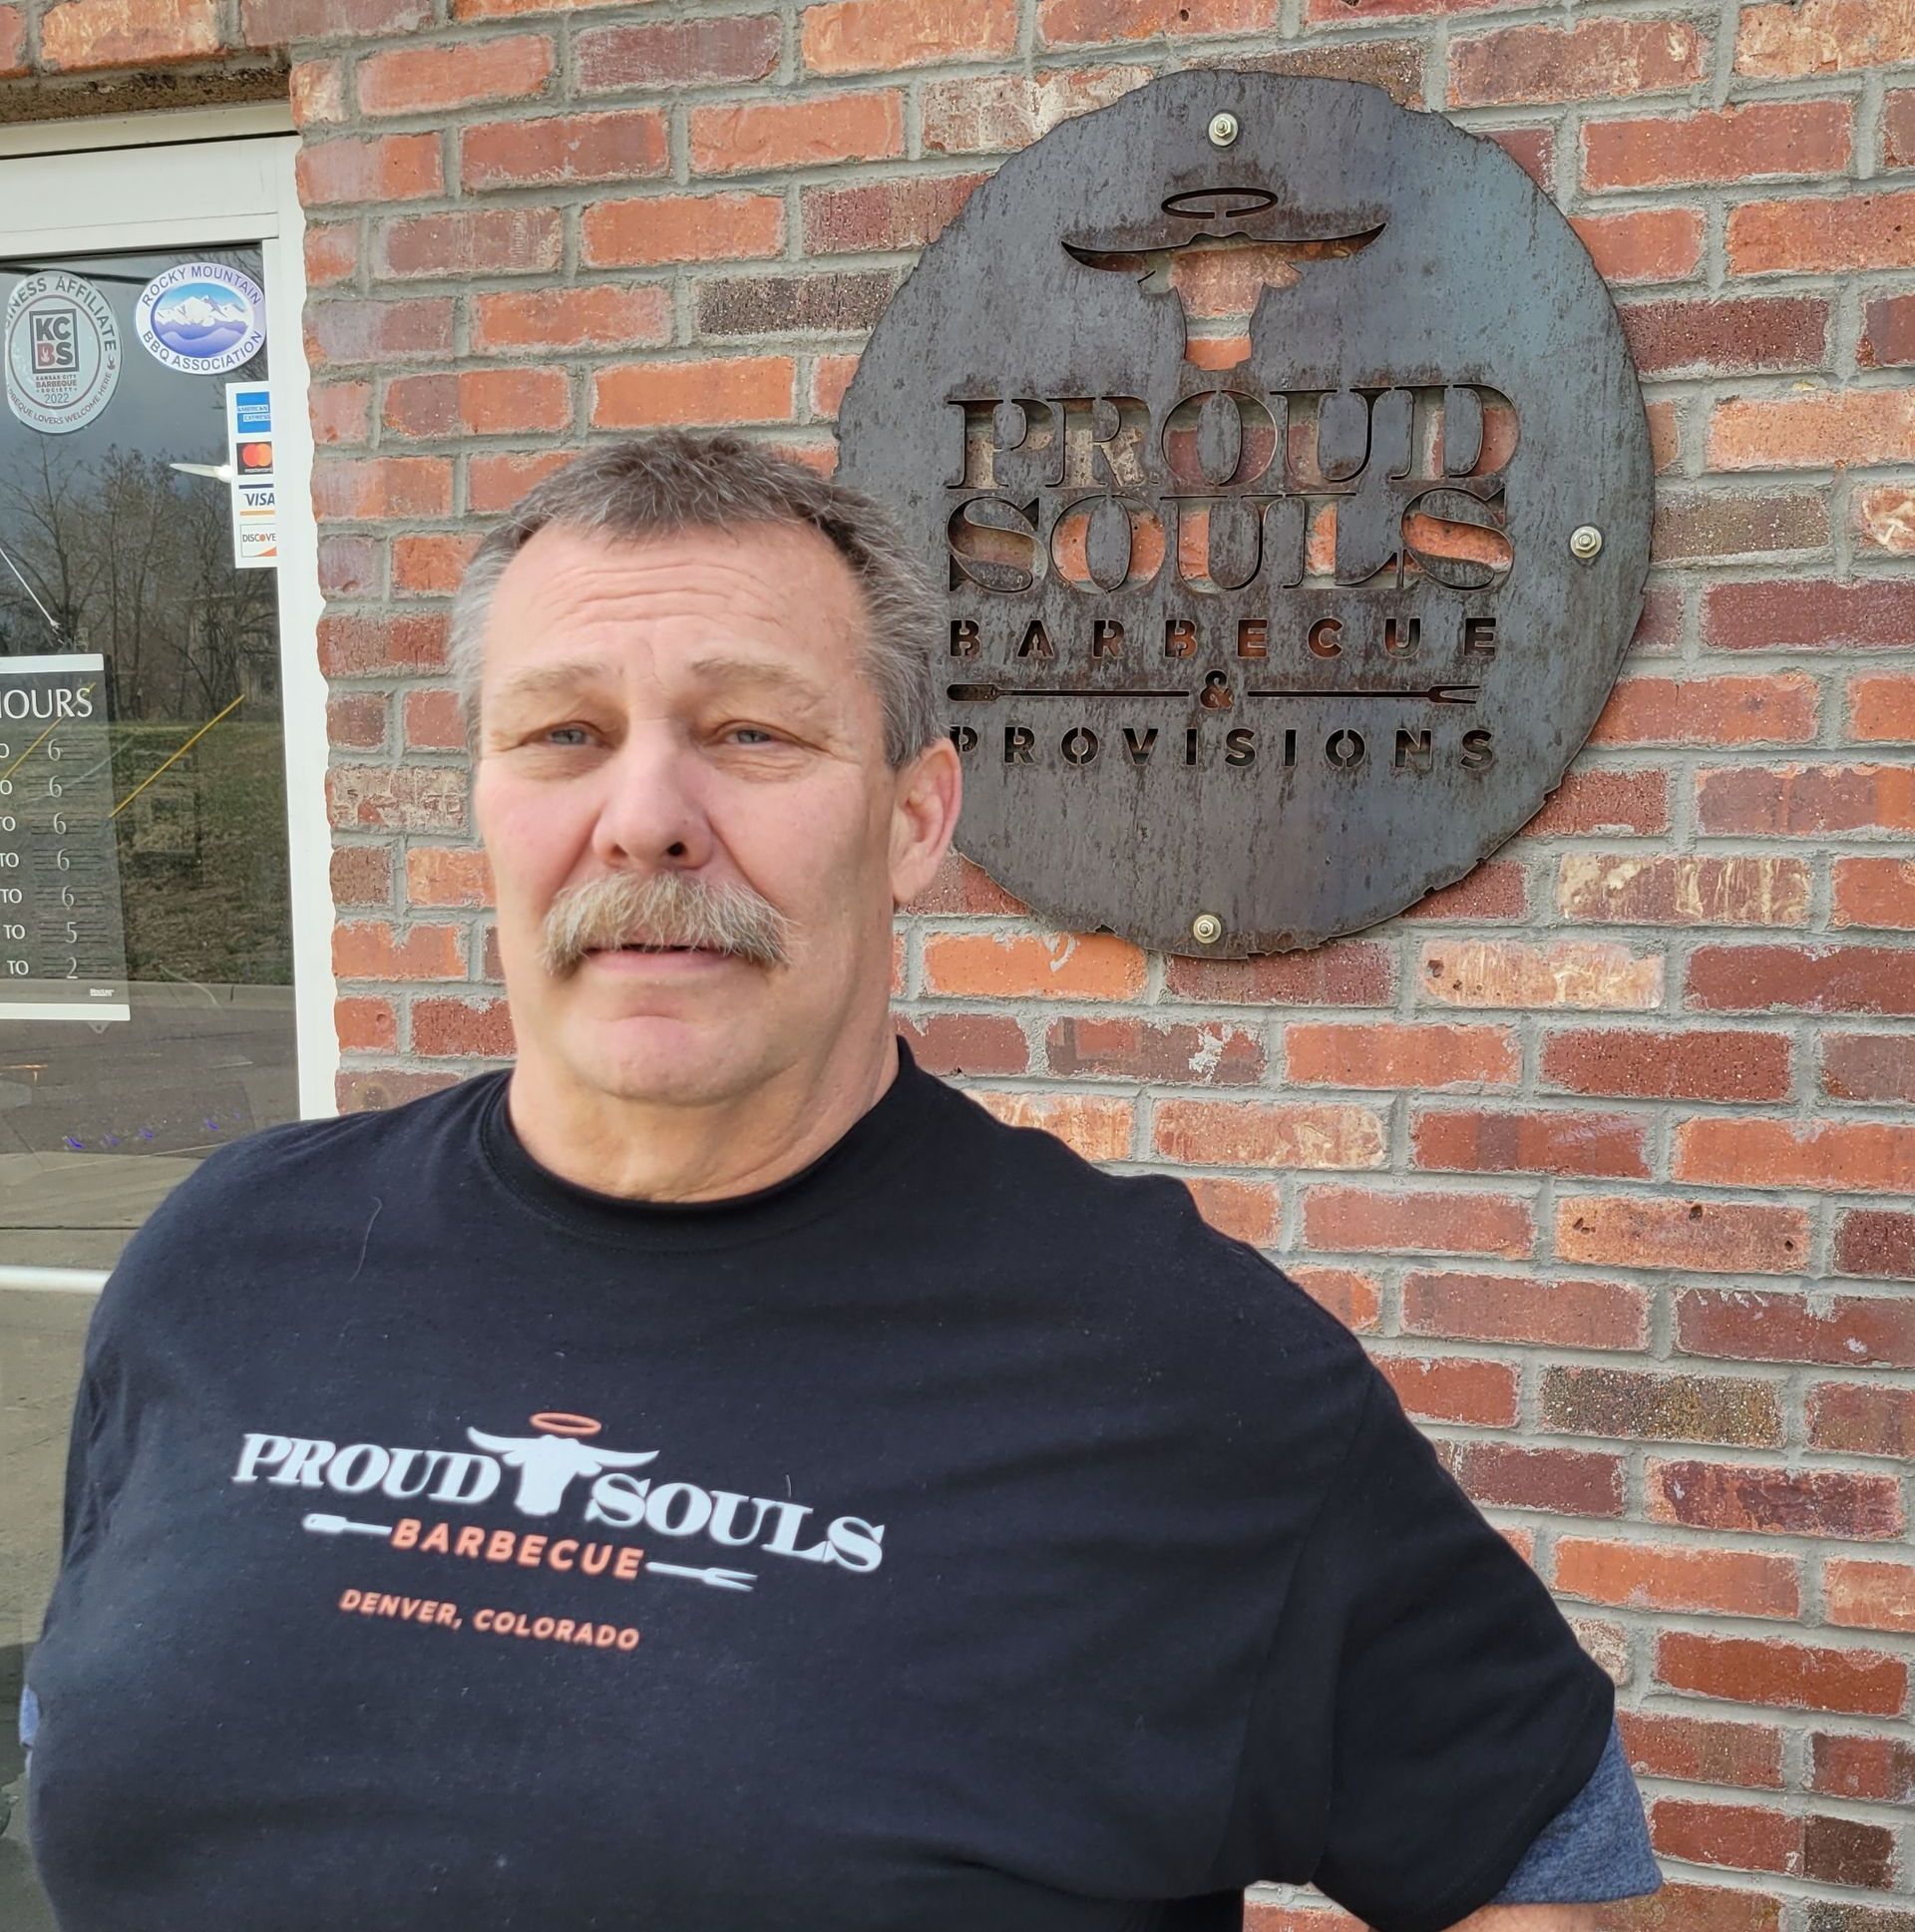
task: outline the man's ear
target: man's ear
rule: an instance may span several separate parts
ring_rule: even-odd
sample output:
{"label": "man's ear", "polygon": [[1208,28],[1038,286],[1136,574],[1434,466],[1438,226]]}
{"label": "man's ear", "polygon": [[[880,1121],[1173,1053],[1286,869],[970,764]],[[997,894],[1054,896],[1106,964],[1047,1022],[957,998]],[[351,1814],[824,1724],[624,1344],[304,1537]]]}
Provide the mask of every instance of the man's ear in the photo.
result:
{"label": "man's ear", "polygon": [[895,909],[907,905],[928,888],[940,869],[956,829],[961,805],[961,771],[956,747],[942,734],[896,773],[890,849],[890,884]]}

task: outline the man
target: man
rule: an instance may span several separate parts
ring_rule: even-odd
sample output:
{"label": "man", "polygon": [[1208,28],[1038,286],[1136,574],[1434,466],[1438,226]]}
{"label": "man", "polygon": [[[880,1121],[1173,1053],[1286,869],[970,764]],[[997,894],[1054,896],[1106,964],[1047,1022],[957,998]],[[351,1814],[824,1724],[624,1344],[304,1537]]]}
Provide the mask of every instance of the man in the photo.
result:
{"label": "man", "polygon": [[657,1928],[657,1932],[1194,1932],[1240,1924],[1246,1883],[1311,1879],[1384,1931],[1567,1932],[1588,1922],[1576,1900],[1654,1888],[1637,1800],[1612,1739],[1612,1694],[1529,1571],[1460,1495],[1347,1334],[1251,1250],[1210,1231],[1175,1180],[1103,1176],[1046,1135],[1010,1129],[915,1065],[889,1023],[893,914],[933,880],[958,817],[959,772],[933,707],[933,607],[872,505],[739,441],[666,437],[594,451],[538,488],[474,561],[454,622],[518,1061],[400,1109],[268,1131],[209,1160],[137,1235],[101,1302],[75,1426],[65,1565],[30,1679],[38,1707],[31,1830],[66,1932]]}

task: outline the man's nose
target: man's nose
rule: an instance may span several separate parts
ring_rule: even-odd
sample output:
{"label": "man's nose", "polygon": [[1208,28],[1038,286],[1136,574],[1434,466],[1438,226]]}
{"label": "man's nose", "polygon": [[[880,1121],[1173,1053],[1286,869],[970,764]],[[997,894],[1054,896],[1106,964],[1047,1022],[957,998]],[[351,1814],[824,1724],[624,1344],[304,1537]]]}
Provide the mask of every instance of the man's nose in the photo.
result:
{"label": "man's nose", "polygon": [[700,789],[701,769],[694,750],[677,733],[663,728],[635,728],[601,769],[602,795],[592,838],[593,856],[609,869],[648,868],[695,870],[709,861],[715,842]]}

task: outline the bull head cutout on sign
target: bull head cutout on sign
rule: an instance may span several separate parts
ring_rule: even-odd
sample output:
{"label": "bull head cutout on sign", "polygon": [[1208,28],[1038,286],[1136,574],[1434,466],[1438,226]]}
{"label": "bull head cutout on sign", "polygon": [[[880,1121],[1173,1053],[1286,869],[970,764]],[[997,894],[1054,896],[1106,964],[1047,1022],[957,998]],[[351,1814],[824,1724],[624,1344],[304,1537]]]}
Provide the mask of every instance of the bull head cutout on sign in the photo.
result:
{"label": "bull head cutout on sign", "polygon": [[1251,322],[1265,293],[1297,285],[1309,264],[1348,259],[1380,237],[1388,217],[1374,208],[1340,216],[1272,215],[1279,198],[1265,190],[1245,187],[1220,187],[1176,193],[1161,203],[1168,221],[1151,229],[1119,234],[1063,238],[1064,249],[1085,267],[1130,275],[1146,295],[1175,295],[1183,312],[1186,359],[1210,369],[1234,368],[1249,358]]}

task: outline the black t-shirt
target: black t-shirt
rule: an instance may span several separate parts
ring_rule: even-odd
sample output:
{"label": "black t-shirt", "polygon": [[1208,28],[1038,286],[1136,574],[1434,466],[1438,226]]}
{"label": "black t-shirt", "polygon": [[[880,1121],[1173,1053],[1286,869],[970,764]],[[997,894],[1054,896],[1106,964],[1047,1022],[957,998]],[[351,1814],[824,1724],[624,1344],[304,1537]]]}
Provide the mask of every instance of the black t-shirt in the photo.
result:
{"label": "black t-shirt", "polygon": [[209,1159],[137,1235],[101,1299],[76,1419],[66,1562],[28,1678],[41,1707],[30,1793],[33,1845],[65,1932],[1205,1932],[1238,1925],[1247,1882],[1311,1879],[1385,1932],[1434,1932],[1485,1902],[1599,1759],[1613,1695],[1531,1573],[1460,1494],[1348,1334],[1252,1250],[1209,1229],[1174,1179],[1105,1176],[1046,1134],[1006,1127],[903,1055],[898,1079],[824,1156],[784,1183],[721,1203],[617,1202],[553,1177],[517,1143],[496,1073],[391,1111],[269,1130]]}

